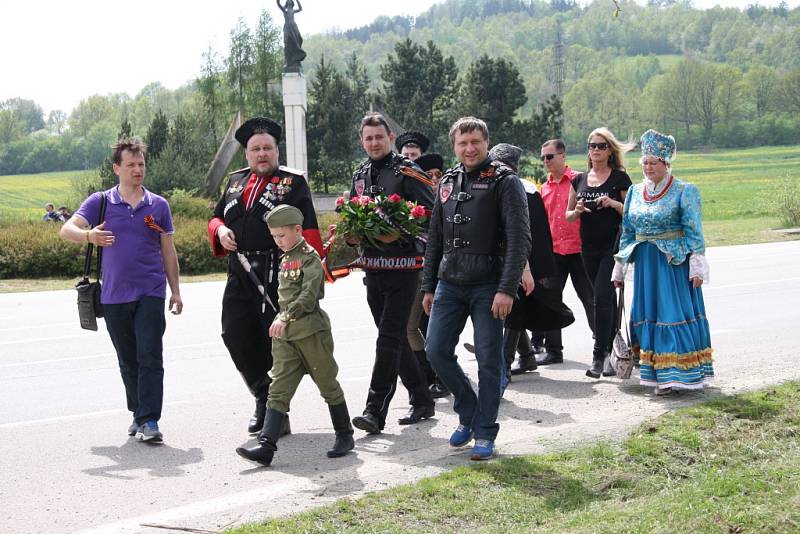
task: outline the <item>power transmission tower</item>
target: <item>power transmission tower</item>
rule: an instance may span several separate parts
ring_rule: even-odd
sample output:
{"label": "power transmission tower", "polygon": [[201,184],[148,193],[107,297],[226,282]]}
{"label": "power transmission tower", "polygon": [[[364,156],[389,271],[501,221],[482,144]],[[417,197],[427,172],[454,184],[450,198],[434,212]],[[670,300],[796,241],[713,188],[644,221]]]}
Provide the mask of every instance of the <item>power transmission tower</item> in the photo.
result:
{"label": "power transmission tower", "polygon": [[556,38],[553,49],[553,63],[548,71],[548,81],[553,85],[555,95],[560,99],[563,97],[563,86],[565,78],[564,45],[562,39],[562,33],[560,24],[558,24],[556,30]]}

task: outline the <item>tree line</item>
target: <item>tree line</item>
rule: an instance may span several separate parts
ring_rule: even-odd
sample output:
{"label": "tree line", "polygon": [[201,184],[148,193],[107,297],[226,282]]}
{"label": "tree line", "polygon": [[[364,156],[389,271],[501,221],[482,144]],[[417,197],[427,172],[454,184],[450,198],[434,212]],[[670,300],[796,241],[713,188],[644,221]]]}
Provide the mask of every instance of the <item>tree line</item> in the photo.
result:
{"label": "tree line", "polygon": [[[435,150],[451,156],[446,127],[458,116],[471,113],[488,120],[494,142],[507,141],[535,150],[545,137],[562,134],[571,146],[582,146],[589,130],[605,124],[621,137],[635,137],[650,126],[675,134],[682,148],[798,143],[800,134],[800,7],[695,10],[685,1],[651,0],[648,6],[620,1],[620,17],[611,16],[610,2],[600,0],[583,8],[567,0],[546,2],[517,0],[448,0],[416,18],[377,19],[373,25],[343,33],[307,37],[309,175],[313,186],[322,191],[346,180],[355,162],[363,156],[356,134],[357,120],[370,106],[384,111],[405,128],[421,130],[430,136]],[[242,19],[231,30],[227,51],[207,50],[196,79],[173,91],[153,82],[133,97],[126,94],[91,95],[68,114],[57,110],[45,117],[37,103],[20,98],[0,102],[0,175],[89,168],[103,164],[111,143],[124,131],[143,137],[152,146],[148,180],[155,190],[201,190],[208,166],[236,110],[243,109],[247,115],[283,116],[280,88],[282,57],[280,30],[265,10],[252,28]],[[563,98],[554,98],[554,43],[558,35],[563,47]]]}

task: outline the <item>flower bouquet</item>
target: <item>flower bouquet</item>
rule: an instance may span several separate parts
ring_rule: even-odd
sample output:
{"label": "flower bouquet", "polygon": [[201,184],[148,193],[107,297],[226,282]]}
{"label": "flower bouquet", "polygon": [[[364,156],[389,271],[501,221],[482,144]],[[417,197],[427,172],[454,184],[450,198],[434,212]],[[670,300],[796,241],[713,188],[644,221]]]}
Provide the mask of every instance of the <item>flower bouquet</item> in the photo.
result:
{"label": "flower bouquet", "polygon": [[410,242],[420,241],[424,243],[426,239],[425,231],[427,228],[429,212],[424,206],[405,200],[398,194],[393,194],[387,197],[378,195],[374,198],[367,196],[358,196],[351,198],[339,197],[336,201],[336,208],[341,217],[336,233],[341,236],[352,237],[371,247],[380,249],[400,238]]}

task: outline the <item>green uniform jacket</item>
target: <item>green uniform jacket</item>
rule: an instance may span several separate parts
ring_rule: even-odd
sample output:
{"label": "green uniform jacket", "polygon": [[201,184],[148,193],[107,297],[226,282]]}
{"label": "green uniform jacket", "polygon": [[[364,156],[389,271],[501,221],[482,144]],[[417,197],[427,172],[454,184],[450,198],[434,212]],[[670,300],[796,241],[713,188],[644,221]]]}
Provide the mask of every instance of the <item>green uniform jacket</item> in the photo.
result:
{"label": "green uniform jacket", "polygon": [[276,317],[288,324],[283,339],[288,341],[302,339],[321,331],[331,330],[329,316],[319,307],[319,302],[324,296],[324,276],[319,254],[301,237],[299,242],[282,256],[280,265],[278,294],[280,314]]}

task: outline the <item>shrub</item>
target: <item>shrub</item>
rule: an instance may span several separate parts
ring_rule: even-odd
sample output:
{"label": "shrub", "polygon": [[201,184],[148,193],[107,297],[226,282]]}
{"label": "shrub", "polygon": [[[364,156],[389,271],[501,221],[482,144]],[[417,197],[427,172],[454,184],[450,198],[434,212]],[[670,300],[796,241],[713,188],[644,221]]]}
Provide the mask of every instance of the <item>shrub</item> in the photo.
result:
{"label": "shrub", "polygon": [[[42,222],[22,224],[3,223],[0,227],[0,279],[51,277],[78,278],[82,273],[85,248],[63,240],[59,236],[60,224]],[[226,261],[214,258],[210,250],[207,234],[207,218],[193,218],[177,215],[174,220],[176,230],[175,242],[182,274],[200,274],[225,271]]]}
{"label": "shrub", "polygon": [[787,174],[782,181],[775,197],[774,205],[781,222],[784,227],[796,227],[800,226],[800,187],[791,175]]}

